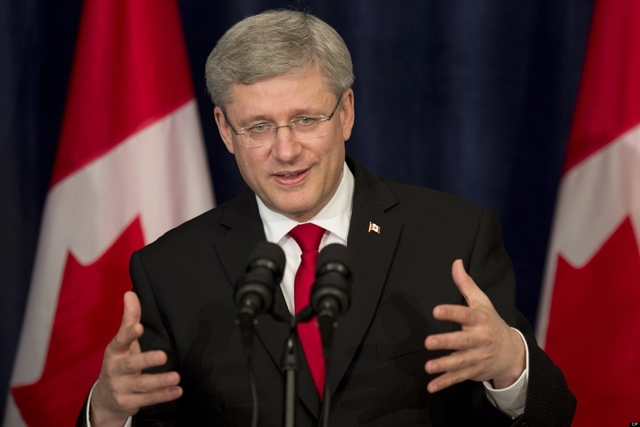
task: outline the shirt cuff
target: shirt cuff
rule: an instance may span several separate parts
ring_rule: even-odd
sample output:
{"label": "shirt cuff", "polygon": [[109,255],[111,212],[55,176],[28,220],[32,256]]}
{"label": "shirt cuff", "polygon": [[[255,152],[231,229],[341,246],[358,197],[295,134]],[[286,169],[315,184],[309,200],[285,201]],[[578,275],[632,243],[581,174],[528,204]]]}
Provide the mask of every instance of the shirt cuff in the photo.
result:
{"label": "shirt cuff", "polygon": [[[94,390],[98,382],[98,380],[97,380],[92,387],[90,391],[87,404],[86,417],[86,423],[87,427],[92,427],[90,421],[90,413],[91,397]],[[123,427],[131,427],[132,423],[132,417],[129,417]]]}
{"label": "shirt cuff", "polygon": [[526,359],[526,363],[525,368],[521,375],[515,383],[508,387],[503,389],[494,389],[492,385],[489,381],[484,381],[485,393],[490,402],[501,411],[509,416],[513,419],[523,414],[525,408],[528,379],[529,359],[529,353],[527,344],[525,338],[519,330],[512,328],[519,334],[523,341],[525,347]]}

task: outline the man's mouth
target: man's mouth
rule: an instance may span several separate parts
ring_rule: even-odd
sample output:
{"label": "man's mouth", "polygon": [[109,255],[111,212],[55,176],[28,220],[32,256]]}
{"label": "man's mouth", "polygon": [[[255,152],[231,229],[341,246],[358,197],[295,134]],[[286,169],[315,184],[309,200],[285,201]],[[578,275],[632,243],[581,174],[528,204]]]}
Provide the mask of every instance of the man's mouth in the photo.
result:
{"label": "man's mouth", "polygon": [[288,171],[278,172],[274,174],[276,181],[282,184],[288,185],[297,184],[303,181],[306,177],[308,175],[309,169],[302,169],[304,170]]}

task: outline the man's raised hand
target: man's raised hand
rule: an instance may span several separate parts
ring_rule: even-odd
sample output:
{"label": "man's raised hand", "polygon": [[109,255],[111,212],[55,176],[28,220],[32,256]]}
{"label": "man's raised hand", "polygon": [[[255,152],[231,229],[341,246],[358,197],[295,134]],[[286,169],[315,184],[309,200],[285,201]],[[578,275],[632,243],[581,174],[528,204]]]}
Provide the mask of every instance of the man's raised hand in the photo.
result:
{"label": "man's raised hand", "polygon": [[459,323],[462,327],[460,331],[428,336],[425,341],[426,348],[430,350],[456,350],[450,354],[427,362],[424,369],[430,374],[443,373],[428,384],[427,388],[429,392],[436,392],[452,385],[466,380],[483,381],[492,380],[495,388],[505,388],[515,383],[525,369],[526,357],[524,344],[519,334],[508,326],[498,314],[489,299],[466,272],[461,260],[456,260],[452,267],[453,280],[466,300],[468,306],[456,305],[439,305],[434,308],[433,313],[435,319]]}
{"label": "man's raised hand", "polygon": [[142,370],[163,365],[167,360],[167,354],[162,351],[141,352],[138,340],[143,335],[143,327],[140,322],[141,308],[137,295],[131,291],[124,294],[124,314],[119,331],[106,348],[98,383],[93,392],[90,404],[90,418],[92,427],[113,426],[123,426],[129,417],[136,414],[141,407],[173,400],[182,395],[182,389],[178,386],[180,378],[176,371],[156,374],[142,374]]}

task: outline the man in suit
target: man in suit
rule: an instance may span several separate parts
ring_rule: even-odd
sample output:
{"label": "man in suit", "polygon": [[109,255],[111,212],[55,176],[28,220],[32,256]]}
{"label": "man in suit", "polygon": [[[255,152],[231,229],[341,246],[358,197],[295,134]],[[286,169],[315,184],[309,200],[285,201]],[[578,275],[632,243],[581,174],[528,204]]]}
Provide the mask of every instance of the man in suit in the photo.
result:
{"label": "man in suit", "polygon": [[[329,25],[310,15],[294,11],[272,11],[244,19],[222,37],[207,60],[207,85],[215,106],[214,114],[222,139],[235,158],[249,188],[243,195],[178,227],[132,256],[131,271],[135,293],[125,294],[125,311],[120,331],[106,349],[102,371],[78,422],[99,426],[122,426],[132,421],[136,425],[248,425],[251,419],[252,401],[242,341],[235,321],[234,284],[244,269],[248,254],[258,242],[268,240],[282,246],[287,260],[283,281],[275,296],[275,306],[293,312],[299,310],[296,294],[302,249],[295,232],[300,224],[316,224],[320,249],[331,243],[345,244],[352,259],[352,303],[336,331],[329,367],[302,343],[302,368],[299,374],[296,426],[318,425],[322,399],[331,399],[330,426],[430,425],[435,426],[479,425],[569,426],[576,404],[562,374],[537,345],[529,325],[515,307],[515,280],[494,213],[451,195],[378,179],[344,153],[354,122],[353,76],[350,55],[340,36]],[[258,317],[252,360],[262,425],[282,425],[284,385],[281,364],[289,326],[266,313]],[[330,394],[322,396],[322,380],[316,369],[326,369]]]}

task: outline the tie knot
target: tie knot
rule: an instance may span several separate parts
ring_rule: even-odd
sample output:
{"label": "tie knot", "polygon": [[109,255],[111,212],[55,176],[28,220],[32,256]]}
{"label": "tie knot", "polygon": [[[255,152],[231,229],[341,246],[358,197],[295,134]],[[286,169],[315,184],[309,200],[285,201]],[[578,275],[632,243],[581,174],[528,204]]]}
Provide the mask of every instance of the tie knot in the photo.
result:
{"label": "tie knot", "polygon": [[312,251],[318,251],[321,239],[325,231],[325,229],[314,224],[306,223],[295,227],[288,233],[297,243],[303,252]]}

